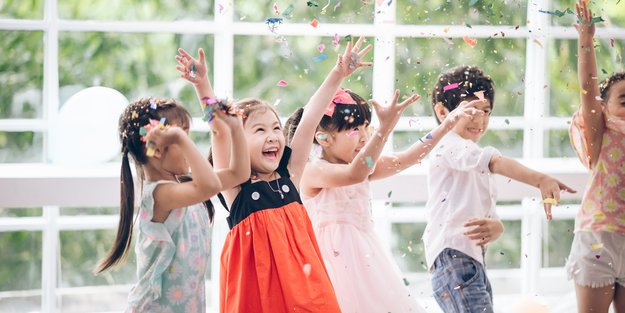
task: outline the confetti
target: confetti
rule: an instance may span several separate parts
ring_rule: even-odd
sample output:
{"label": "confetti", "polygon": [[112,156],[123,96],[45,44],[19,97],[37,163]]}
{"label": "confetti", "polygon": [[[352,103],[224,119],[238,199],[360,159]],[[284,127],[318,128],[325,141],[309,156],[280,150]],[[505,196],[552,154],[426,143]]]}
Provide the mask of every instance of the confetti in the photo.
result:
{"label": "confetti", "polygon": [[410,119],[409,121],[409,125],[411,128],[413,123],[417,123],[417,120],[413,119]]}
{"label": "confetti", "polygon": [[324,51],[326,47],[325,44],[319,44],[317,47],[317,48],[320,53],[324,53],[322,52]]}
{"label": "confetti", "polygon": [[288,83],[284,80],[280,80],[277,84],[277,86],[284,87],[288,85]]}
{"label": "confetti", "polygon": [[306,277],[309,277],[311,273],[311,264],[307,263],[303,265],[303,271]]}
{"label": "confetti", "polygon": [[387,197],[388,198],[390,198],[392,194],[393,191],[392,190],[388,192]]}
{"label": "confetti", "polygon": [[352,132],[347,133],[347,136],[350,137],[351,137],[358,134],[359,132],[355,130],[350,131]]}
{"label": "confetti", "polygon": [[444,37],[441,38],[449,45],[454,45],[453,41],[450,38]]}
{"label": "confetti", "polygon": [[432,139],[433,137],[431,133],[429,133],[424,137],[427,139]]}
{"label": "confetti", "polygon": [[147,135],[147,129],[144,127],[140,127],[139,132],[140,135],[143,136]]}
{"label": "confetti", "polygon": [[220,15],[223,11],[224,9],[224,6],[222,4],[218,4],[219,12]]}
{"label": "confetti", "polygon": [[339,39],[340,41],[338,34],[335,33],[334,38],[332,41],[332,45],[336,47],[339,43]]}
{"label": "confetti", "polygon": [[463,39],[466,43],[472,47],[473,47],[477,44],[477,40],[473,39],[471,39],[467,36],[464,36]]}
{"label": "confetti", "polygon": [[154,142],[150,141],[149,140],[146,144],[146,148],[147,148],[146,152],[146,156],[150,157],[154,156],[156,148],[156,146]]}
{"label": "confetti", "polygon": [[545,204],[550,204],[555,205],[557,204],[557,200],[554,198],[546,198],[541,201]]}
{"label": "confetti", "polygon": [[279,16],[280,14],[279,10],[278,9],[277,3],[274,3],[273,7],[275,14]]}
{"label": "confetti", "polygon": [[404,281],[405,286],[409,286],[410,285],[409,281],[405,278],[403,278],[403,283]]}
{"label": "confetti", "polygon": [[287,19],[291,19],[292,18],[292,14],[294,10],[294,8],[293,4],[291,4],[282,12],[281,16]]}
{"label": "confetti", "polygon": [[317,7],[320,5],[315,1],[307,1],[307,6],[310,7]]}
{"label": "confetti", "polygon": [[368,167],[371,168],[374,166],[374,163],[371,157],[369,156],[368,155],[365,159],[366,162]]}
{"label": "confetti", "polygon": [[591,249],[598,249],[603,248],[604,244],[602,243],[596,243],[598,244],[593,244],[591,245]]}
{"label": "confetti", "polygon": [[614,49],[615,39],[614,38],[610,38],[610,43],[611,47],[613,47]]}
{"label": "confetti", "polygon": [[563,11],[558,10],[552,11],[550,11],[539,9],[540,14],[541,13],[548,14],[558,16],[556,17],[561,17],[565,15],[566,14],[574,14],[574,12],[569,8],[567,8],[567,9]]}
{"label": "confetti", "polygon": [[542,48],[544,48],[542,44],[536,39],[535,39],[532,41]]}
{"label": "confetti", "polygon": [[317,62],[321,62],[327,59],[327,55],[324,53],[322,53],[318,55],[313,58],[314,61]]}
{"label": "confetti", "polygon": [[352,40],[352,36],[350,35],[346,35],[345,38],[346,41],[349,42]]}
{"label": "confetti", "polygon": [[337,9],[341,6],[341,2],[340,1],[334,6],[333,10],[335,13]]}
{"label": "confetti", "polygon": [[271,32],[275,32],[275,31],[280,23],[281,25],[283,20],[282,18],[267,18],[265,22],[268,26],[268,27]]}
{"label": "confetti", "polygon": [[595,24],[593,23],[605,22],[601,16],[597,16],[599,17],[593,17],[591,21],[591,23],[592,23]]}
{"label": "confetti", "polygon": [[459,87],[459,84],[457,83],[452,83],[454,84],[450,84],[443,87],[443,91],[446,91],[454,89]]}
{"label": "confetti", "polygon": [[310,24],[313,28],[317,28],[319,23],[317,19],[313,19],[310,23]]}
{"label": "confetti", "polygon": [[479,100],[484,101],[485,97],[484,99],[484,91],[476,91],[478,92],[474,92],[474,96],[476,96]]}
{"label": "confetti", "polygon": [[510,122],[507,118],[503,121],[508,125],[510,124]]}

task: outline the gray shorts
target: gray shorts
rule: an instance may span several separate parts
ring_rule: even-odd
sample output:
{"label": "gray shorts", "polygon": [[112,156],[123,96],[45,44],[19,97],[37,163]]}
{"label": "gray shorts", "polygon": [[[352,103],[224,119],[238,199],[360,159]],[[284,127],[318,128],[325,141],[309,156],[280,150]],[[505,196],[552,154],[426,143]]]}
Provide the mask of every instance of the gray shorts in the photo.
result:
{"label": "gray shorts", "polygon": [[569,280],[573,279],[576,284],[585,287],[599,288],[614,285],[616,282],[625,288],[625,235],[617,233],[600,231],[601,232],[589,232],[579,231],[575,233],[570,254],[566,263],[566,268]]}

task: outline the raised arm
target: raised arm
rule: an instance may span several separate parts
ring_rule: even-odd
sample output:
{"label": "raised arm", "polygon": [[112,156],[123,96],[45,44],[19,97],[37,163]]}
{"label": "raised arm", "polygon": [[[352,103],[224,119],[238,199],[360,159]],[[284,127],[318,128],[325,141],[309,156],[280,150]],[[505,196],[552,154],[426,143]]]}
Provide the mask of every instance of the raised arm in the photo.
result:
{"label": "raised arm", "polygon": [[228,168],[221,169],[217,170],[217,176],[219,177],[222,184],[222,190],[228,190],[233,189],[249,179],[251,173],[250,156],[243,128],[241,117],[229,114],[220,110],[217,110],[215,119],[222,123],[226,124],[229,128],[229,138],[231,138],[231,151],[230,155],[232,155]]}
{"label": "raised arm", "polygon": [[578,18],[578,23],[574,25],[579,34],[578,45],[578,73],[580,88],[581,89],[580,96],[581,104],[580,109],[584,124],[584,136],[588,145],[587,149],[590,156],[590,166],[594,166],[595,162],[599,155],[601,147],[601,142],[605,128],[602,101],[606,101],[607,99],[600,100],[599,87],[597,74],[596,59],[593,40],[595,31],[595,26],[592,20],[592,12],[587,6],[587,1],[583,0],[579,0],[576,7]]}
{"label": "raised arm", "polygon": [[422,138],[407,149],[403,151],[381,156],[376,165],[375,171],[369,177],[370,180],[382,179],[393,175],[408,168],[420,162],[455,125],[461,117],[468,117],[482,111],[475,108],[476,105],[482,102],[482,100],[476,100],[472,101],[464,101],[445,118],[440,125],[435,128],[423,138]]}
{"label": "raised arm", "polygon": [[208,161],[202,155],[187,134],[180,127],[172,127],[165,129],[153,129],[147,135],[147,140],[153,142],[157,148],[154,158],[159,158],[161,152],[167,147],[178,145],[190,166],[193,177],[192,181],[176,184],[163,184],[158,186],[154,192],[155,206],[155,219],[159,219],[158,215],[168,212],[174,209],[184,207],[202,202],[218,193],[221,189],[221,183]]}
{"label": "raised arm", "polygon": [[552,177],[529,168],[510,158],[503,156],[495,156],[490,160],[489,167],[491,172],[499,174],[535,187],[540,189],[546,215],[548,220],[552,219],[551,208],[552,204],[557,204],[560,200],[560,192],[565,191],[575,193],[576,191]]}
{"label": "raised arm", "polygon": [[303,115],[291,142],[292,153],[288,167],[289,171],[292,175],[292,180],[295,186],[299,187],[299,183],[305,166],[312,147],[314,133],[328,105],[332,100],[335,94],[344,78],[350,75],[358,68],[365,66],[371,66],[372,62],[361,62],[361,60],[371,48],[370,44],[360,51],[359,50],[365,38],[360,37],[356,44],[348,43],[343,54],[339,56],[336,64],[319,88],[306,104]]}

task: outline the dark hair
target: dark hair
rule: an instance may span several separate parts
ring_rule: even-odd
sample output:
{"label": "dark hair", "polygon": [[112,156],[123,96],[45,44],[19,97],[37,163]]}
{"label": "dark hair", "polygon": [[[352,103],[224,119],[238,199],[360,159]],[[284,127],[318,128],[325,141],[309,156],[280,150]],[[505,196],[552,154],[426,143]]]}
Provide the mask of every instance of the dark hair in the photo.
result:
{"label": "dark hair", "polygon": [[[370,123],[371,119],[371,109],[367,101],[355,93],[349,90],[345,90],[357,104],[351,104],[335,103],[334,110],[332,116],[324,115],[321,120],[317,129],[331,132],[344,130],[353,128]],[[301,120],[304,109],[299,108],[289,117],[285,124],[284,133],[287,144],[289,145]],[[318,144],[317,139],[313,138],[313,143]]]}
{"label": "dark hair", "polygon": [[[128,154],[132,155],[140,181],[143,176],[140,166],[148,162],[141,128],[150,123],[150,120],[160,120],[165,117],[164,124],[169,125],[173,124],[185,128],[190,128],[191,116],[187,110],[175,100],[168,99],[143,98],[129,104],[119,118],[119,132],[122,149],[120,218],[115,241],[105,258],[95,268],[94,273],[98,274],[125,261],[132,240],[134,209],[134,184]],[[214,208],[208,199],[205,203],[211,222],[214,215]],[[182,176],[177,178],[181,183],[192,179],[187,176]]]}
{"label": "dark hair", "polygon": [[[490,77],[485,75],[479,67],[475,66],[458,66],[440,74],[432,91],[432,105],[441,104],[450,111],[454,110],[459,104],[467,98],[474,97],[474,92],[484,91],[484,98],[489,100],[491,108],[494,106],[495,94],[494,83]],[[457,87],[445,90],[445,87],[456,83]],[[437,123],[441,122],[434,113]]]}
{"label": "dark hair", "polygon": [[612,75],[604,80],[600,85],[600,90],[601,98],[602,98],[604,102],[608,100],[610,89],[614,84],[622,80],[625,80],[625,72],[617,72]]}

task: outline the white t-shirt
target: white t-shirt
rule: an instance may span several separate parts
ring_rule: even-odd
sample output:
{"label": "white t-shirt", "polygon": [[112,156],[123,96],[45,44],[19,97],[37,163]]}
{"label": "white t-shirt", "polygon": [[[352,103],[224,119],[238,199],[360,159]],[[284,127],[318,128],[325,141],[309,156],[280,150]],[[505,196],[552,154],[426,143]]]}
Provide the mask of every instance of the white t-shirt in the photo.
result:
{"label": "white t-shirt", "polygon": [[458,250],[470,256],[483,264],[482,248],[476,245],[476,241],[471,240],[463,233],[468,230],[463,226],[470,218],[498,218],[495,211],[496,197],[496,189],[493,176],[489,169],[490,160],[494,156],[501,155],[499,151],[492,147],[482,148],[472,141],[463,138],[452,131],[445,136],[431,153],[427,179],[429,194],[426,206],[428,213],[428,223],[423,236],[427,266],[431,268],[437,256],[446,248]]}

